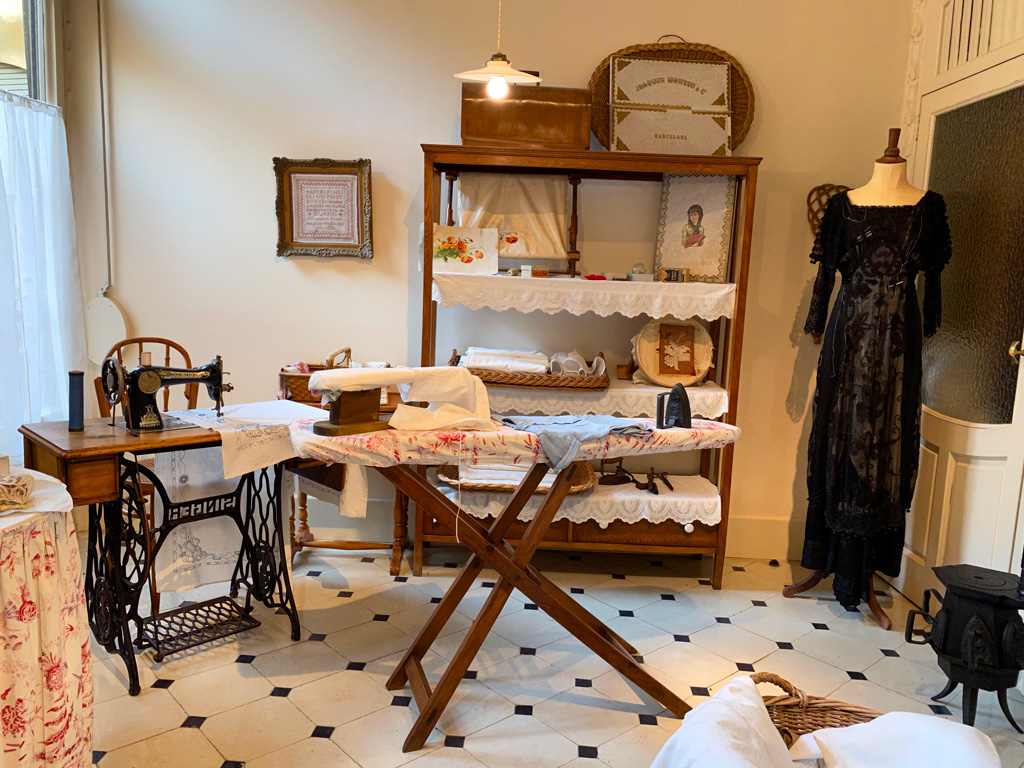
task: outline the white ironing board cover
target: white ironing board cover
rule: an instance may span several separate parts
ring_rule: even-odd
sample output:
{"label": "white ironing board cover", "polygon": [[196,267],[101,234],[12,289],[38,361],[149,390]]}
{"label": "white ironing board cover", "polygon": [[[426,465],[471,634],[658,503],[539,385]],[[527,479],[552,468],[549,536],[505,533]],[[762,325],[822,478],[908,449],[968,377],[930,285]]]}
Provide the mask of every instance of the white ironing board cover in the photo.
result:
{"label": "white ironing board cover", "polygon": [[[298,456],[333,463],[349,463],[379,467],[413,464],[426,465],[453,464],[467,465],[500,463],[530,465],[545,459],[538,436],[494,422],[494,431],[427,430],[417,431],[384,430],[369,433],[332,437],[315,435],[312,428],[313,420],[297,420],[290,424],[292,443]],[[737,440],[741,433],[738,427],[713,421],[694,419],[692,429],[655,430],[643,436],[610,435],[604,439],[582,443],[576,460],[594,460],[627,456],[721,448]],[[649,423],[653,426],[654,419],[644,419]]]}

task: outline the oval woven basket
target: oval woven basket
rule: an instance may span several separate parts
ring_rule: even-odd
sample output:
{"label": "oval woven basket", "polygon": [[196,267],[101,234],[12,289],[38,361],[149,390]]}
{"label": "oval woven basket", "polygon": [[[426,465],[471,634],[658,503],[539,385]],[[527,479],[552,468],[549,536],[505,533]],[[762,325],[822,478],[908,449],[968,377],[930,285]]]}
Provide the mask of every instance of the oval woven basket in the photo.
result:
{"label": "oval woven basket", "polygon": [[609,105],[610,76],[610,63],[612,56],[630,56],[636,58],[701,62],[727,62],[731,65],[730,80],[731,127],[730,149],[734,151],[742,143],[750,128],[754,113],[754,93],[750,79],[743,68],[735,58],[723,50],[708,45],[682,42],[632,45],[615,52],[604,59],[593,72],[588,85],[592,96],[592,131],[600,143],[608,149],[609,143],[610,112]]}
{"label": "oval woven basket", "polygon": [[[458,467],[453,465],[445,465],[437,469],[437,478],[454,488],[459,488],[465,492],[481,492],[511,494],[517,490],[517,486],[509,484],[494,484],[476,483],[460,481],[458,474]],[[579,466],[576,477],[568,493],[573,495],[592,489],[597,482],[597,476],[590,464],[584,461],[576,462]],[[533,495],[543,495],[547,493],[547,489],[538,488]]]}
{"label": "oval woven basket", "polygon": [[[583,392],[588,391],[602,391],[608,389],[610,382],[607,372],[599,376],[564,375],[525,373],[513,373],[473,368],[467,368],[471,373],[480,378],[485,385],[499,387],[562,390]],[[454,350],[448,362],[448,366],[457,366],[461,358],[457,350]],[[603,352],[597,355],[603,358]]]}
{"label": "oval woven basket", "polygon": [[786,694],[763,697],[771,720],[789,748],[800,736],[825,728],[840,727],[869,722],[879,716],[879,712],[863,707],[825,698],[808,695],[774,673],[756,673],[750,677],[756,683],[770,683],[784,690]]}

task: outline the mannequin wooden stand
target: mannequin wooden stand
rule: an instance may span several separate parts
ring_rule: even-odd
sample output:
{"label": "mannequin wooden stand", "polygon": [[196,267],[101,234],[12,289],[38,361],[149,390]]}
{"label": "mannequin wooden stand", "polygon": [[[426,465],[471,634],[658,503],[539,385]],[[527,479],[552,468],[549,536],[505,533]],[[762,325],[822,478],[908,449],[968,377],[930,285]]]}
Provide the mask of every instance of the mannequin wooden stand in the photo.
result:
{"label": "mannequin wooden stand", "polygon": [[[824,571],[820,569],[814,571],[802,581],[785,587],[782,595],[787,598],[791,598],[816,586],[824,578]],[[872,582],[869,589],[868,605],[876,621],[882,629],[888,631],[892,626],[892,621],[884,611],[878,602],[872,577]]]}

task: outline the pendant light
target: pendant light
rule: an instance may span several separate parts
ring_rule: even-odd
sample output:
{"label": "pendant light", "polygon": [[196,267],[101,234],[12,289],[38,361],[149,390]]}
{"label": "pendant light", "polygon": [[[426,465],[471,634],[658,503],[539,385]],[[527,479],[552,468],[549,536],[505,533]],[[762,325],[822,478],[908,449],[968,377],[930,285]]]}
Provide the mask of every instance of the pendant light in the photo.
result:
{"label": "pendant light", "polygon": [[533,83],[539,83],[542,79],[538,76],[517,70],[511,67],[508,57],[501,52],[500,45],[501,23],[501,0],[498,0],[498,19],[497,52],[488,60],[483,68],[459,73],[454,76],[460,80],[476,82],[487,82],[486,93],[493,99],[502,99],[507,95],[510,84]]}

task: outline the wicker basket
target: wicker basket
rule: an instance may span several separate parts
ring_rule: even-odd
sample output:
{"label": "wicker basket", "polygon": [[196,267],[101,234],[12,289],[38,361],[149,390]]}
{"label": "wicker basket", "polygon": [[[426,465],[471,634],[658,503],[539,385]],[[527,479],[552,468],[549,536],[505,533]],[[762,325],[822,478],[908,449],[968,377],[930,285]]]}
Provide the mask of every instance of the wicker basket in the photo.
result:
{"label": "wicker basket", "polygon": [[730,150],[734,150],[742,143],[750,128],[754,113],[754,94],[751,82],[743,68],[735,58],[726,52],[708,45],[681,42],[633,45],[619,50],[605,58],[594,71],[589,82],[592,98],[592,129],[595,136],[606,149],[609,144],[610,111],[609,106],[610,74],[610,61],[612,56],[628,56],[636,58],[701,62],[727,62],[731,65],[730,80],[731,124]]}
{"label": "wicker basket", "polygon": [[[453,465],[441,466],[437,471],[438,478],[452,487],[467,492],[503,493],[511,494],[517,490],[517,486],[501,484],[490,484],[463,482],[459,480],[458,467]],[[597,476],[590,464],[584,461],[576,462],[579,467],[576,478],[568,493],[571,495],[581,493],[594,487],[597,482]],[[533,492],[536,496],[548,493],[546,489],[539,488]]]}
{"label": "wicker basket", "polygon": [[[599,376],[589,376],[522,373],[512,373],[473,368],[468,368],[470,372],[480,378],[485,385],[499,387],[562,390],[581,392],[606,390],[611,385],[607,372]],[[448,362],[449,367],[459,365],[460,354],[454,349],[452,355]],[[599,357],[603,357],[603,353],[599,353]]]}
{"label": "wicker basket", "polygon": [[[350,347],[343,347],[328,357],[324,364],[307,364],[311,373],[302,373],[286,371],[282,369],[279,373],[280,399],[290,400],[319,406],[322,399],[311,394],[308,386],[310,377],[313,372],[338,368],[347,368],[351,361],[351,351]],[[342,359],[337,362],[338,355],[342,355]]]}
{"label": "wicker basket", "polygon": [[756,683],[770,683],[784,690],[786,695],[766,696],[764,699],[770,718],[789,748],[800,736],[825,728],[842,727],[869,722],[882,714],[874,710],[821,697],[809,696],[784,679],[772,673],[756,673],[750,677]]}

